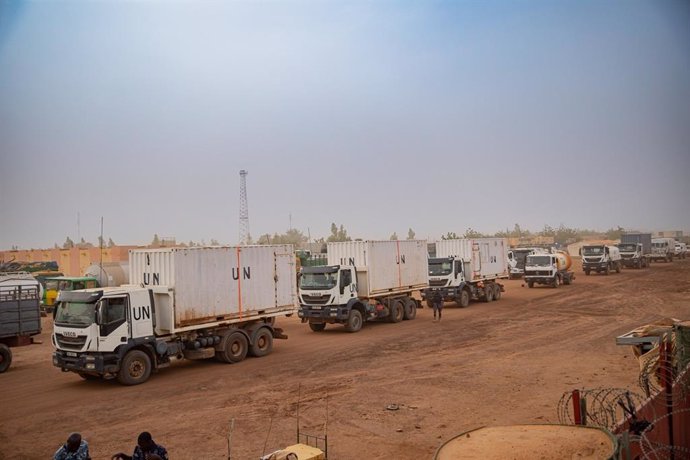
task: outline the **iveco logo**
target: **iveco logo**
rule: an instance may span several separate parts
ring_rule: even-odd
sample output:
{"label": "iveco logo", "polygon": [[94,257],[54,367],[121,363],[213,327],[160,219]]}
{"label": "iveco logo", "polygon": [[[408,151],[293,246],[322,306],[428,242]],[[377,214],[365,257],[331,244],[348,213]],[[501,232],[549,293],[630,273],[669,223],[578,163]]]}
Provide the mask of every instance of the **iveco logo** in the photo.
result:
{"label": "iveco logo", "polygon": [[72,337],[76,337],[77,335],[77,333],[73,331],[63,331],[62,334],[63,336]]}

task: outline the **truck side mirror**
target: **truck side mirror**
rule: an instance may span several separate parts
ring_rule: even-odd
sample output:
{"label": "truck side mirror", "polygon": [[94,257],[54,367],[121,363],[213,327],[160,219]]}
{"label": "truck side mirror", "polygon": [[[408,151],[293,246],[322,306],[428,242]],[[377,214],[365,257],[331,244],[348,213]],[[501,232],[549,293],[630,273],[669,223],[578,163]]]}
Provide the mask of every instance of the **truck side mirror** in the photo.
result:
{"label": "truck side mirror", "polygon": [[95,318],[97,326],[102,324],[102,310],[103,302],[98,302],[97,306],[96,307]]}

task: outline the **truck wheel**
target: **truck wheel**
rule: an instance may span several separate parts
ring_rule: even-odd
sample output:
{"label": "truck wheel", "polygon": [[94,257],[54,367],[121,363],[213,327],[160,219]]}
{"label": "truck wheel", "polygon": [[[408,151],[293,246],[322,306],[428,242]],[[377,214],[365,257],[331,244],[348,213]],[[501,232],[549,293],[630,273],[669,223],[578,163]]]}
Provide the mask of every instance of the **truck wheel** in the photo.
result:
{"label": "truck wheel", "polygon": [[253,343],[251,344],[250,351],[251,355],[257,357],[262,357],[267,355],[271,353],[272,349],[273,341],[273,336],[270,330],[265,327],[261,327],[256,333],[254,337]]}
{"label": "truck wheel", "polygon": [[349,314],[347,322],[345,326],[345,330],[352,333],[357,332],[362,328],[363,321],[361,313],[357,309],[352,309]]}
{"label": "truck wheel", "polygon": [[411,320],[415,319],[416,315],[417,303],[414,299],[410,298],[406,298],[404,302],[404,315],[403,320]]}
{"label": "truck wheel", "polygon": [[470,298],[468,291],[466,289],[462,289],[459,295],[459,298],[456,303],[459,307],[464,308],[468,307],[469,306]]}
{"label": "truck wheel", "polygon": [[615,269],[616,273],[621,273],[621,265],[618,261],[618,263],[616,263],[616,267]]}
{"label": "truck wheel", "polygon": [[0,344],[0,373],[4,373],[10,367],[12,360],[12,353],[9,347],[3,344]]}
{"label": "truck wheel", "polygon": [[248,353],[249,344],[247,338],[243,333],[236,330],[235,331],[227,331],[220,343],[220,351],[216,353],[216,357],[221,361],[227,363],[234,363],[239,362],[245,359]]}
{"label": "truck wheel", "polygon": [[315,332],[319,332],[323,331],[326,327],[326,323],[311,323],[310,321],[309,325],[310,329]]}
{"label": "truck wheel", "polygon": [[610,273],[610,269],[609,265],[607,265],[604,271],[604,274],[608,276]]}
{"label": "truck wheel", "polygon": [[402,321],[404,314],[404,306],[401,301],[395,300],[390,302],[389,307],[389,314],[388,318],[389,322],[396,323]]}
{"label": "truck wheel", "polygon": [[485,285],[484,292],[483,301],[488,303],[492,301],[493,299],[493,289],[491,285],[487,285],[486,287]]}
{"label": "truck wheel", "polygon": [[136,385],[146,382],[150,376],[151,372],[151,361],[148,355],[144,352],[140,350],[132,350],[127,353],[122,361],[118,375],[118,381],[124,385]]}
{"label": "truck wheel", "polygon": [[552,280],[551,283],[551,287],[554,288],[558,288],[560,283],[560,280],[557,274]]}
{"label": "truck wheel", "polygon": [[495,301],[497,301],[501,299],[502,294],[500,286],[498,284],[494,284],[493,287],[493,297]]}
{"label": "truck wheel", "polygon": [[433,304],[432,300],[428,299],[425,303],[428,308],[433,308]]}

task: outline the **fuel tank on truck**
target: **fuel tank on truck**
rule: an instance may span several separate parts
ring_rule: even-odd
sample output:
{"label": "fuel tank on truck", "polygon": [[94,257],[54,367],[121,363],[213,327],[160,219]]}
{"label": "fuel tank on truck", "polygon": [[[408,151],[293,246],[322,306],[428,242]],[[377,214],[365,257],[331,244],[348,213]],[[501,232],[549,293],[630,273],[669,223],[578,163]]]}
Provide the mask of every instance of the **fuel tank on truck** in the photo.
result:
{"label": "fuel tank on truck", "polygon": [[117,287],[129,283],[129,262],[106,262],[101,265],[97,264],[90,265],[85,271],[84,276],[96,278],[100,287]]}
{"label": "fuel tank on truck", "polygon": [[563,251],[559,251],[554,253],[557,263],[557,270],[569,270],[572,265],[572,259],[568,252]]}

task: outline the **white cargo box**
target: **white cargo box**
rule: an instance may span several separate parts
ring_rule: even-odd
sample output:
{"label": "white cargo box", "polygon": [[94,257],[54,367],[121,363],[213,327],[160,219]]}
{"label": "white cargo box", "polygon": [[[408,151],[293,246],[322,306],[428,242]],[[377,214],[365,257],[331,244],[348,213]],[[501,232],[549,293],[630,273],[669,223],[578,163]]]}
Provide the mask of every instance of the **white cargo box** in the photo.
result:
{"label": "white cargo box", "polygon": [[508,241],[504,238],[477,238],[475,239],[457,239],[441,240],[436,243],[436,258],[452,257],[462,259],[466,268],[466,280],[471,282],[487,279],[509,278],[508,265]]}
{"label": "white cargo box", "polygon": [[166,286],[173,289],[173,304],[175,328],[223,320],[268,316],[277,313],[292,313],[296,311],[296,266],[293,245],[268,245],[261,246],[182,248],[150,249],[131,250],[129,254],[130,272],[130,284],[149,286]]}
{"label": "white cargo box", "polygon": [[420,240],[411,240],[395,241],[361,241],[328,243],[327,251],[328,255],[328,265],[340,265],[355,266],[357,270],[357,289],[360,297],[374,297],[414,291],[428,287],[428,263],[427,242]]}

